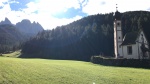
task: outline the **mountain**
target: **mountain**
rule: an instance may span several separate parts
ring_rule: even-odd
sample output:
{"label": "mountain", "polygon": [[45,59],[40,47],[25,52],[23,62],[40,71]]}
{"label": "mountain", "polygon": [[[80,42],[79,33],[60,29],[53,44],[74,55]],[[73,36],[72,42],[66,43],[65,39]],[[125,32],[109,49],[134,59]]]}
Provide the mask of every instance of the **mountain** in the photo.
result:
{"label": "mountain", "polygon": [[4,25],[0,25],[0,53],[3,53],[9,51],[15,50],[19,48],[20,44],[26,40],[27,40],[27,37],[26,37],[19,32],[16,28],[16,27],[10,24],[2,24]]}
{"label": "mountain", "polygon": [[[30,20],[26,19],[25,19],[20,22],[16,23],[15,27],[16,25],[16,29],[17,29],[22,33],[30,37],[30,36],[34,36],[39,32],[44,30],[42,26],[37,22],[35,22],[31,23]],[[5,20],[0,22],[0,25],[6,24],[13,25],[15,24],[12,24],[10,20],[7,18],[5,18]]]}
{"label": "mountain", "polygon": [[0,22],[0,53],[3,53],[9,51],[15,50],[19,48],[20,48],[21,44],[26,41],[31,37],[35,36],[38,32],[43,31],[43,27],[38,23],[34,22],[32,23],[28,20],[22,20],[22,21],[17,23],[16,25],[12,24],[10,20],[7,18],[5,18],[5,20]]}
{"label": "mountain", "polygon": [[42,26],[38,23],[35,22],[31,23],[30,20],[25,19],[23,20],[22,21],[17,23],[16,26],[17,29],[21,32],[29,36],[33,36],[37,34],[39,32],[44,30]]}
{"label": "mountain", "polygon": [[0,26],[2,24],[12,24],[10,20],[7,18],[5,18],[5,20],[0,22]]}

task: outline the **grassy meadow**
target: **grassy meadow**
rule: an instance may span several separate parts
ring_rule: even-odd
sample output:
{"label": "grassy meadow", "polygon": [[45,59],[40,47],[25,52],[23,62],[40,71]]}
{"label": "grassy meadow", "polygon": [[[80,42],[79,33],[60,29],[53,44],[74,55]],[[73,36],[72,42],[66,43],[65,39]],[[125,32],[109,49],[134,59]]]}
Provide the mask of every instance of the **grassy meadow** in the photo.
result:
{"label": "grassy meadow", "polygon": [[129,68],[105,66],[94,64],[87,62],[67,60],[56,60],[36,59],[29,59],[13,58],[10,56],[11,57],[6,56],[8,57],[0,57],[0,84],[149,84],[150,82],[150,71],[149,69],[133,68]]}
{"label": "grassy meadow", "polygon": [[20,50],[10,53],[6,54],[2,54],[2,57],[15,57],[13,58],[19,57],[21,53],[20,54]]}

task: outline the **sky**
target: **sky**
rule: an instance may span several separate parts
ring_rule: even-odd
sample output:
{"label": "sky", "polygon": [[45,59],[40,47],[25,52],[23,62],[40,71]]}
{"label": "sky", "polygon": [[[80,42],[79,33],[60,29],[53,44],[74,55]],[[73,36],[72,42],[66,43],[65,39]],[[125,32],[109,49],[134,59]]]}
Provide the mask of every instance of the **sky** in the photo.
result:
{"label": "sky", "polygon": [[52,29],[57,27],[58,26],[64,25],[68,24],[72,22],[80,19],[87,16],[97,14],[102,14],[114,12],[116,11],[116,4],[118,4],[118,10],[121,12],[132,11],[141,10],[146,11],[150,11],[150,0],[0,0],[0,21],[4,20],[6,16],[13,24],[17,24],[15,23],[19,22],[24,19],[28,19],[32,22],[34,21],[40,23],[43,27],[45,29]]}

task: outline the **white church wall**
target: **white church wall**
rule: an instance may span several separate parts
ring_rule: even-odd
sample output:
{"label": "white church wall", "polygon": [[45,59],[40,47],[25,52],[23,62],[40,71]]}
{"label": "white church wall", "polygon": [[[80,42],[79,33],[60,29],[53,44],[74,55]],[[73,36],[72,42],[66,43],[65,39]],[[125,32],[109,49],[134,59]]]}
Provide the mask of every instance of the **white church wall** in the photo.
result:
{"label": "white church wall", "polygon": [[[136,41],[137,41],[136,44],[128,45],[124,45],[123,48],[123,57],[129,59],[142,59],[142,55],[143,57],[141,48],[142,40],[142,35],[143,35],[145,47],[149,48],[148,47],[148,42],[143,31],[141,31]],[[127,48],[128,46],[132,46],[132,54],[128,54],[128,49]],[[148,52],[145,54],[149,56],[144,58],[148,59],[150,56]]]}
{"label": "white church wall", "polygon": [[[127,45],[123,46],[123,52],[124,56],[122,57],[129,59],[138,59],[139,58],[138,55],[138,48],[137,44],[133,44],[135,45]],[[132,54],[129,54],[128,51],[127,47],[129,46],[132,46]]]}

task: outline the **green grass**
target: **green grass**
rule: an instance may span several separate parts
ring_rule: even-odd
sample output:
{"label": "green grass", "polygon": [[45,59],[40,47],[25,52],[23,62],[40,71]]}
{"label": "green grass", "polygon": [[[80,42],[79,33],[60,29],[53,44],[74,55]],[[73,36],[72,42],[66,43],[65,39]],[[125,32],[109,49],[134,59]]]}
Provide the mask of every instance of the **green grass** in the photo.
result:
{"label": "green grass", "polygon": [[89,62],[76,61],[58,60],[35,59],[26,59],[16,58],[0,57],[0,84],[95,84],[93,83],[98,84],[149,84],[150,82],[150,70],[146,69],[134,68],[125,68],[117,67],[103,66],[95,64],[93,64]]}
{"label": "green grass", "polygon": [[2,57],[19,57],[21,53],[20,54],[20,50],[10,53],[6,54],[2,54]]}

